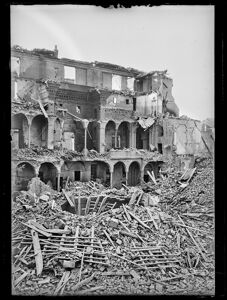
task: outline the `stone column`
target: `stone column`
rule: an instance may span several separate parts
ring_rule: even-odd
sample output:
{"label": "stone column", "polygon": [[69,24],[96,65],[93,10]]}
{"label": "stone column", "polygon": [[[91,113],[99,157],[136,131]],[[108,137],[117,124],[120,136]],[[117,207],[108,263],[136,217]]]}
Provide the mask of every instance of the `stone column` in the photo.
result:
{"label": "stone column", "polygon": [[48,129],[47,144],[47,148],[49,149],[53,149],[54,147],[54,129],[55,117],[51,116],[49,116],[48,119]]}
{"label": "stone column", "polygon": [[129,165],[127,165],[129,164],[125,165],[126,179],[126,187],[128,185],[128,181],[129,169]]}
{"label": "stone column", "polygon": [[61,172],[57,171],[57,190],[59,193],[60,189],[60,178]]}
{"label": "stone column", "polygon": [[82,122],[82,123],[84,130],[84,134],[85,132],[84,137],[84,147],[83,152],[86,157],[87,155],[87,150],[88,152],[87,147],[87,129],[89,122],[87,119],[83,119]]}
{"label": "stone column", "polygon": [[129,146],[132,148],[136,148],[136,125],[137,127],[136,123],[131,123],[130,126],[130,142]]}
{"label": "stone column", "polygon": [[120,123],[118,122],[114,123],[116,124],[115,131],[115,148],[117,148],[117,134]]}
{"label": "stone column", "polygon": [[143,183],[144,179],[144,166],[141,167],[141,171],[140,174],[141,172],[140,176],[141,174],[140,182]]}
{"label": "stone column", "polygon": [[31,120],[32,119],[28,118],[28,148],[30,148],[31,144]]}
{"label": "stone column", "polygon": [[111,164],[109,169],[110,171],[110,188],[113,188],[113,174],[114,166],[112,165]]}
{"label": "stone column", "polygon": [[99,124],[98,128],[99,132],[98,137],[98,150],[100,154],[101,152],[101,154],[105,152],[105,130],[106,122],[102,122],[100,121],[97,123]]}

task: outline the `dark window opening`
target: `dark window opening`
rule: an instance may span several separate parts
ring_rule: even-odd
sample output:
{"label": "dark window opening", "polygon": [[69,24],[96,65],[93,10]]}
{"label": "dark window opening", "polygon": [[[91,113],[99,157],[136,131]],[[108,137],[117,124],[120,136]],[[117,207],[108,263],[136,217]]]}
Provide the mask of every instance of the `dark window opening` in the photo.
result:
{"label": "dark window opening", "polygon": [[61,107],[64,105],[61,103],[58,105]]}
{"label": "dark window opening", "polygon": [[129,104],[129,99],[126,99],[126,104]]}
{"label": "dark window opening", "polygon": [[158,152],[162,154],[163,153],[162,144],[160,142],[158,145]]}
{"label": "dark window opening", "polygon": [[112,148],[115,148],[115,135],[113,135],[112,138]]}
{"label": "dark window opening", "polygon": [[45,111],[49,110],[48,109],[48,105],[44,106]]}
{"label": "dark window opening", "polygon": [[42,182],[43,180],[43,172],[39,172],[38,178],[39,177]]}
{"label": "dark window opening", "polygon": [[97,118],[97,109],[94,109],[94,118]]}
{"label": "dark window opening", "polygon": [[149,175],[145,174],[147,175],[144,175],[144,182],[147,182],[145,183],[149,182]]}
{"label": "dark window opening", "polygon": [[80,171],[74,171],[74,181],[80,181]]}
{"label": "dark window opening", "polygon": [[136,98],[133,98],[133,111],[136,111]]}
{"label": "dark window opening", "polygon": [[97,169],[95,164],[92,164],[91,167],[91,176],[92,180],[95,180],[97,176]]}

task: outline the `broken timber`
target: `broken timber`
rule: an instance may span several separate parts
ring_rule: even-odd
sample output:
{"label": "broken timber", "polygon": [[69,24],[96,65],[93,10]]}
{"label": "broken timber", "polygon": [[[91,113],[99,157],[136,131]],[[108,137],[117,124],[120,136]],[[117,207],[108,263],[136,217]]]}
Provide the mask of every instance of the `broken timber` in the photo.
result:
{"label": "broken timber", "polygon": [[69,203],[71,207],[72,207],[76,206],[74,204],[64,189],[62,189],[62,191],[65,197]]}
{"label": "broken timber", "polygon": [[32,239],[33,241],[33,245],[35,257],[36,266],[37,276],[41,274],[43,269],[43,259],[41,250],[38,235],[38,233],[32,229],[31,232]]}

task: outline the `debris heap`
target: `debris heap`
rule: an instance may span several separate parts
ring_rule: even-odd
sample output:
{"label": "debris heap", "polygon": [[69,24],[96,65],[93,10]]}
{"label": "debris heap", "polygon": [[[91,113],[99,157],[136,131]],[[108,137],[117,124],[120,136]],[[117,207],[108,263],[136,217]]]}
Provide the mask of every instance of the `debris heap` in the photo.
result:
{"label": "debris heap", "polygon": [[[161,179],[149,182],[140,186],[131,188],[126,187],[121,190],[107,189],[101,185],[93,182],[85,183],[71,183],[60,193],[52,193],[45,189],[37,196],[31,198],[31,192],[27,191],[19,192],[13,203],[12,232],[13,258],[12,279],[13,293],[19,295],[71,295],[98,294],[102,295],[111,294],[148,294],[152,295],[161,294],[189,294],[214,295],[214,244],[213,167],[210,159],[196,163],[196,169],[187,184],[181,181],[182,174],[171,172]],[[74,214],[62,209],[63,201],[70,202],[77,210],[79,201],[84,196],[86,197],[85,206]],[[87,202],[91,206],[91,198],[101,194],[105,197],[96,202],[101,204],[88,210]],[[102,199],[110,195],[114,198],[126,199],[126,201],[114,200],[109,207]]]}

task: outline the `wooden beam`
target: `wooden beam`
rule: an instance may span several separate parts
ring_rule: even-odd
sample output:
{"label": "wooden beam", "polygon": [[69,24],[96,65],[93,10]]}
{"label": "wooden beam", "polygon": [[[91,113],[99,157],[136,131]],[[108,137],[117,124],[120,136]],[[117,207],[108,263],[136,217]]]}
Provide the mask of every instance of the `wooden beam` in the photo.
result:
{"label": "wooden beam", "polygon": [[39,240],[38,233],[34,230],[32,228],[31,233],[32,238],[33,242],[33,245],[35,257],[36,266],[37,276],[38,276],[42,273],[43,267],[43,259],[40,245]]}
{"label": "wooden beam", "polygon": [[62,189],[62,191],[65,197],[69,203],[71,207],[75,207],[74,203],[72,201],[66,192],[65,189]]}

